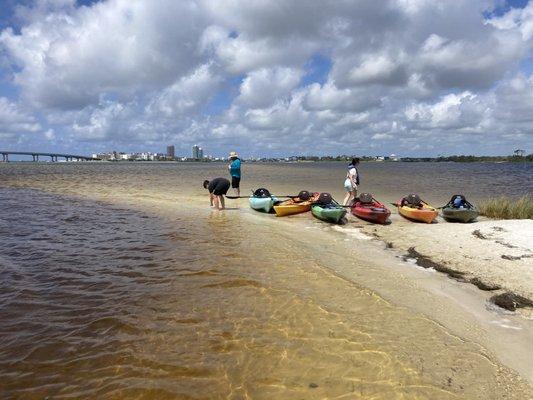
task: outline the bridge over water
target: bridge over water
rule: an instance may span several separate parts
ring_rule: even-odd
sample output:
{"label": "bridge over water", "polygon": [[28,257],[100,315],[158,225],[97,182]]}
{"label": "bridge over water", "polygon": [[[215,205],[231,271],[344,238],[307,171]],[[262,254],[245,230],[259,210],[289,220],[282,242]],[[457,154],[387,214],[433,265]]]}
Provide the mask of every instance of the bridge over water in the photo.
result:
{"label": "bridge over water", "polygon": [[0,154],[2,154],[2,162],[9,162],[9,155],[19,155],[32,156],[34,162],[39,161],[39,156],[46,157],[50,157],[52,162],[57,162],[59,157],[63,158],[67,161],[97,161],[102,159],[80,155],[70,154],[53,153],[31,152],[4,151],[3,151],[0,150]]}

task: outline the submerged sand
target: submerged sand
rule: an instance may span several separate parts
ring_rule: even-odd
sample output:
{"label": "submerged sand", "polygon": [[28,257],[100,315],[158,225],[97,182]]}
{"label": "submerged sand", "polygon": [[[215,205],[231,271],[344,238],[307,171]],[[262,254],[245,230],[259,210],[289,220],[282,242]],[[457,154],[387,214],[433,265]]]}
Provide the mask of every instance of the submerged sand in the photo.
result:
{"label": "submerged sand", "polygon": [[[251,211],[246,200],[228,202],[229,209],[224,212],[209,211],[204,191],[192,185],[199,173],[184,176],[191,185],[181,184],[179,171],[155,170],[140,179],[139,173],[148,170],[138,168],[127,174],[114,167],[108,174],[71,173],[58,180],[58,174],[38,174],[36,179],[16,177],[5,185],[41,189],[156,214],[175,225],[176,232],[171,237],[178,249],[182,235],[190,239],[191,233],[184,224],[189,221],[216,235],[199,235],[197,245],[213,244],[222,248],[213,264],[199,263],[206,271],[193,272],[187,279],[217,279],[201,288],[237,296],[220,307],[218,297],[215,306],[207,303],[203,317],[187,316],[176,321],[195,322],[207,328],[204,338],[214,339],[214,350],[226,357],[236,355],[230,373],[222,373],[241,393],[246,384],[258,387],[247,371],[267,371],[261,383],[291,399],[306,394],[309,399],[345,395],[349,399],[354,388],[368,397],[367,388],[359,383],[369,374],[375,373],[382,385],[406,386],[406,379],[387,379],[389,369],[398,376],[404,369],[392,361],[398,359],[410,374],[421,378],[416,390],[425,391],[419,398],[531,398],[532,369],[531,364],[531,321],[486,307],[487,297],[512,290],[508,284],[499,283],[501,289],[483,293],[471,285],[454,281],[430,270],[413,267],[412,262],[402,262],[402,255],[424,259],[425,265],[444,266],[464,280],[477,277],[487,284],[491,283],[479,265],[486,263],[487,271],[495,261],[482,261],[491,247],[507,250],[492,259],[510,262],[529,261],[524,255],[531,240],[525,238],[520,253],[518,240],[504,236],[524,229],[524,221],[516,221],[518,230],[504,225],[493,227],[485,224],[499,221],[484,221],[467,225],[440,222],[430,225],[410,222],[395,214],[391,226],[375,226],[351,217],[348,226],[333,226],[314,219],[309,213],[287,218],[280,218]],[[165,302],[175,314],[185,298],[191,302],[190,310],[196,314],[199,298],[194,295],[186,296],[174,288],[175,297]],[[350,347],[359,343],[353,332],[366,331],[366,326],[373,328],[370,337],[377,337],[375,350]],[[273,351],[269,343],[285,339],[297,352]],[[176,343],[162,335],[155,342],[165,356]],[[459,243],[464,249],[470,241],[481,243],[480,247],[468,249],[461,257],[453,246]],[[321,351],[334,366],[323,368],[318,375],[311,369],[325,364]],[[398,398],[415,398],[411,382],[407,394],[397,389]],[[369,239],[368,233],[395,247],[385,252],[380,242]],[[466,259],[471,261],[470,271],[461,272],[458,265]],[[374,363],[362,363],[367,356],[376,359],[377,368],[368,368]],[[347,392],[339,376],[351,383]],[[345,363],[351,363],[357,372],[348,371]],[[304,374],[304,385],[293,376]],[[519,272],[516,279],[532,281]],[[226,328],[234,319],[242,322]],[[237,331],[236,337],[227,335],[227,331]],[[288,389],[299,385],[297,394]],[[396,398],[385,392],[382,398]],[[218,275],[229,278],[218,282]],[[272,356],[279,358],[279,362],[272,363]],[[435,386],[439,392],[428,394]],[[229,319],[226,309],[234,313]],[[374,301],[381,305],[374,310]],[[394,352],[394,359],[385,354]],[[292,178],[300,183],[301,176]],[[209,346],[211,340],[201,340]]]}
{"label": "submerged sand", "polygon": [[360,221],[362,231],[386,242],[389,247],[393,247],[406,253],[407,257],[416,258],[421,266],[433,268],[448,274],[453,278],[472,283],[481,289],[493,292],[495,303],[507,309],[521,309],[522,313],[531,316],[533,312],[531,300],[533,300],[533,220],[495,220],[481,219],[477,222],[466,224],[446,222],[439,217],[436,223],[429,224],[410,222],[394,212],[391,216],[392,224],[385,226],[377,226]]}

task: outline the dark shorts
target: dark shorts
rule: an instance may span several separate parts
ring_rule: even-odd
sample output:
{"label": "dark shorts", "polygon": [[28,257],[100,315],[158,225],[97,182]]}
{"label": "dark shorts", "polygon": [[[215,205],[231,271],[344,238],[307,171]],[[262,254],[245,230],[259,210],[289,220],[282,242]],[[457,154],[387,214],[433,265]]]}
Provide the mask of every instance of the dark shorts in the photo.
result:
{"label": "dark shorts", "polygon": [[223,195],[225,195],[228,191],[230,187],[230,181],[224,178],[217,178],[211,182],[208,188],[210,193],[211,193],[218,196]]}
{"label": "dark shorts", "polygon": [[241,178],[239,177],[233,177],[232,175],[232,179],[231,186],[233,188],[239,188]]}

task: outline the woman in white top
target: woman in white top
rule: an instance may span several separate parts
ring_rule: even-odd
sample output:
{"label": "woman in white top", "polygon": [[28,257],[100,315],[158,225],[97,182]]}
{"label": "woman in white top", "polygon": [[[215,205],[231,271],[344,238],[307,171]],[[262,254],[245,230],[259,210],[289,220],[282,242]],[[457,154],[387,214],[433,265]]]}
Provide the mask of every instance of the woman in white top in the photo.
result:
{"label": "woman in white top", "polygon": [[359,163],[359,158],[353,158],[351,162],[348,166],[348,170],[346,176],[344,184],[345,190],[346,188],[347,193],[344,199],[344,205],[350,205],[357,196],[357,187],[359,183],[359,175],[356,167]]}

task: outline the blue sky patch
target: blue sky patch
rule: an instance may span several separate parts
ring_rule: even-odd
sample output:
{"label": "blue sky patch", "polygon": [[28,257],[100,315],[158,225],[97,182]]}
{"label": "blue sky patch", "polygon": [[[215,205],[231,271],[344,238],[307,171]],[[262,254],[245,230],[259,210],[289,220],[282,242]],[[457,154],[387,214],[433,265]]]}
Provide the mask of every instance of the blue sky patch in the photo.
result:
{"label": "blue sky patch", "polygon": [[212,115],[217,115],[222,113],[231,107],[232,102],[239,92],[239,88],[242,82],[245,77],[246,76],[242,74],[228,79],[222,89],[215,93],[211,99],[202,109],[202,113],[207,116]]}
{"label": "blue sky patch", "polygon": [[526,7],[529,1],[530,0],[507,0],[500,6],[495,8],[492,12],[484,14],[485,18],[495,17],[499,17],[503,15],[513,8],[522,8]]}
{"label": "blue sky patch", "polygon": [[305,86],[309,85],[313,83],[318,83],[322,86],[326,81],[332,66],[332,62],[329,58],[319,54],[316,54],[308,60],[308,61],[305,65],[306,74],[303,77],[300,84],[301,86]]}

